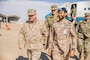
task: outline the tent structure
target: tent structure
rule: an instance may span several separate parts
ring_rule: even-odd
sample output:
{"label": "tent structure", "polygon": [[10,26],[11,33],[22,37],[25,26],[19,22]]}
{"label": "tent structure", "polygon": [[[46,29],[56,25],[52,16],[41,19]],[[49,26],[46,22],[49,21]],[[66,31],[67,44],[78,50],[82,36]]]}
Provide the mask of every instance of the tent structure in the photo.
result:
{"label": "tent structure", "polygon": [[4,22],[8,22],[8,23],[17,21],[21,18],[18,16],[14,15],[10,15],[0,14],[0,18],[3,20],[0,21]]}

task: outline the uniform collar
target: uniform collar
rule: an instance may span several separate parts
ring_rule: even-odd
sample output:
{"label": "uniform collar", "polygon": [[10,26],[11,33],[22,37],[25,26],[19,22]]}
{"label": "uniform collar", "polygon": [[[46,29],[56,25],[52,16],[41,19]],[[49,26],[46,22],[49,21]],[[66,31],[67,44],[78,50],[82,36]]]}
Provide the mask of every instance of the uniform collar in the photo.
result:
{"label": "uniform collar", "polygon": [[51,15],[51,17],[57,17],[59,15],[55,14],[57,15],[52,16],[54,15]]}
{"label": "uniform collar", "polygon": [[29,23],[33,23],[32,24],[37,22],[37,18],[35,18],[35,20],[33,22],[29,21]]}

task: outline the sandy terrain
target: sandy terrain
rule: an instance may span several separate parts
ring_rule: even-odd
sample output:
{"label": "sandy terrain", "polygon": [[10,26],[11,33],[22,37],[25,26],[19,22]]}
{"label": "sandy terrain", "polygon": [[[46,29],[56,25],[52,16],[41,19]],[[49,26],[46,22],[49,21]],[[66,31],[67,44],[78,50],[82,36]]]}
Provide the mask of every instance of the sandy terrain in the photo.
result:
{"label": "sandy terrain", "polygon": [[27,57],[26,54],[26,50],[25,49],[21,50],[18,49],[18,37],[19,31],[22,25],[23,24],[8,24],[11,28],[11,30],[7,30],[4,23],[2,23],[2,26],[0,30],[0,35],[1,33],[0,40],[0,60],[16,60],[16,58],[19,58],[17,57],[22,56],[26,58]]}

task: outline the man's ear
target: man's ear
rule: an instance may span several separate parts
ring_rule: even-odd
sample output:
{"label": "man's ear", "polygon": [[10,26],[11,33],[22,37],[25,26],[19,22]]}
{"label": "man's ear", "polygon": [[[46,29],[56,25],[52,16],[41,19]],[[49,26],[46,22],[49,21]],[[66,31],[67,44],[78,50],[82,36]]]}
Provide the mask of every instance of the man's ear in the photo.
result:
{"label": "man's ear", "polygon": [[67,16],[67,13],[65,13],[65,16]]}
{"label": "man's ear", "polygon": [[66,15],[68,14],[66,13],[65,13]]}

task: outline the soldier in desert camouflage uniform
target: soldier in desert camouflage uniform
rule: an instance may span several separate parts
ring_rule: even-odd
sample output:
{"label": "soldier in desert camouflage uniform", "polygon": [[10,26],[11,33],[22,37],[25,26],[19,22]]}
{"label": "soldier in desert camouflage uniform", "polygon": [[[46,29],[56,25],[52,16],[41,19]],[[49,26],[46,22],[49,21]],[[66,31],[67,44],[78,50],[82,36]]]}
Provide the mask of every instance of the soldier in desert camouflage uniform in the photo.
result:
{"label": "soldier in desert camouflage uniform", "polygon": [[54,22],[56,22],[57,19],[58,21],[57,9],[57,5],[52,5],[51,7],[52,15],[47,17],[46,21],[45,22],[46,27],[47,27],[49,31]]}
{"label": "soldier in desert camouflage uniform", "polygon": [[[83,57],[84,57],[84,60],[86,60],[88,56],[89,52],[90,44],[90,22],[89,17],[90,19],[90,13],[85,13],[85,20],[80,22],[79,25],[78,24],[76,31],[77,29],[77,35],[78,33],[77,37],[78,35],[78,45],[77,45],[80,59]],[[82,52],[83,54],[84,56],[82,56]],[[82,51],[83,49],[84,53]]]}
{"label": "soldier in desert camouflage uniform", "polygon": [[74,27],[72,23],[66,20],[66,17],[67,13],[66,8],[62,8],[58,11],[59,15],[59,21],[53,24],[51,31],[50,29],[50,34],[49,47],[52,51],[52,60],[68,60],[69,56],[70,50],[73,50],[75,53],[76,47],[76,38],[77,40],[76,34],[74,30]]}
{"label": "soldier in desert camouflage uniform", "polygon": [[29,60],[40,60],[41,50],[43,49],[46,39],[48,33],[47,32],[46,28],[43,24],[43,22],[42,22],[38,20],[37,21],[36,14],[36,10],[34,9],[29,9],[28,12],[29,21],[23,25],[23,26],[20,31],[19,40],[19,48],[22,49],[22,45],[25,40],[25,45],[24,45],[27,50],[27,52]]}

